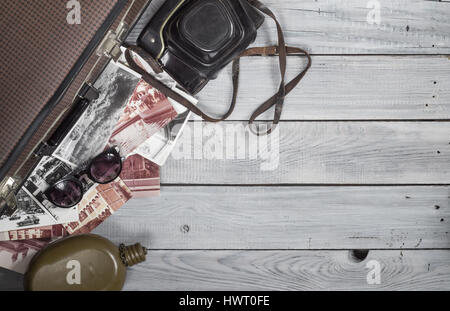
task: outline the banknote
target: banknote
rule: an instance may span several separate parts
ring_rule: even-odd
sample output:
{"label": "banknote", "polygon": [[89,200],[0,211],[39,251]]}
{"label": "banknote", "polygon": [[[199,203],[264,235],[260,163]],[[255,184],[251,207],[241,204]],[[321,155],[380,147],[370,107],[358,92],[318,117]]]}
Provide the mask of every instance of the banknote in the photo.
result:
{"label": "banknote", "polygon": [[40,239],[42,240],[32,239],[34,240],[14,241],[6,241],[0,242],[0,267],[4,268],[21,273],[25,273],[28,267],[29,263],[33,257],[37,252],[45,247],[50,243],[57,239]]}
{"label": "banknote", "polygon": [[122,155],[129,155],[140,145],[166,125],[177,116],[177,113],[166,96],[148,84],[142,79],[136,87],[127,104],[109,140],[109,145],[114,146],[119,146]]}
{"label": "banknote", "polygon": [[160,192],[160,170],[159,166],[145,158],[137,154],[128,157],[124,162],[122,172],[120,177],[130,190],[134,198],[135,197],[147,197],[158,196]]}

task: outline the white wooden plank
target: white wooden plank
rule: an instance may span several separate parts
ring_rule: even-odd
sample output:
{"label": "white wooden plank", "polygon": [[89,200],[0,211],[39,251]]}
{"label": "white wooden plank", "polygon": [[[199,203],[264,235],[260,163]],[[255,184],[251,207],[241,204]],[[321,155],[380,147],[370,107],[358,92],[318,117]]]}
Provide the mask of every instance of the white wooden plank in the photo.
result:
{"label": "white wooden plank", "polygon": [[[359,0],[267,0],[262,1],[272,9],[279,18],[285,32],[287,43],[294,46],[302,46],[316,54],[364,54],[383,53],[404,54],[408,53],[449,54],[450,50],[450,4],[446,1],[404,0],[381,0],[377,1]],[[268,19],[260,31],[257,44],[276,44],[276,31],[273,23]],[[370,24],[367,18],[368,14],[374,10],[374,4],[379,3],[379,23]],[[366,8],[370,3],[373,8]]]}
{"label": "white wooden plank", "polygon": [[[450,290],[450,250],[392,251],[378,250],[369,252],[367,258],[361,262],[355,262],[350,259],[348,251],[180,251],[151,251],[146,262],[131,268],[128,274],[125,290],[247,290],[257,291],[262,290]],[[367,278],[371,270],[366,266],[369,262],[373,265],[373,259],[379,263],[381,284],[368,285]]]}
{"label": "white wooden plank", "polygon": [[[450,119],[450,58],[443,56],[314,56],[312,68],[298,87],[286,99],[282,120],[384,120],[419,119]],[[275,58],[250,57],[242,60],[239,94],[237,108],[229,120],[247,120],[259,105],[276,92],[279,81],[278,64]],[[231,71],[228,67],[199,94],[200,107],[213,115],[223,114],[228,108],[232,94]],[[289,58],[288,74],[290,78],[297,74],[303,66],[304,61],[296,57]],[[269,120],[273,118],[273,109],[261,116],[261,119]]]}
{"label": "white wooden plank", "polygon": [[[266,0],[261,1],[274,11],[283,27],[287,43],[294,46],[301,46],[316,54],[378,54],[382,53],[403,54],[450,54],[450,49],[450,6],[448,1],[402,0],[380,0],[374,3],[379,3],[379,23],[369,23],[367,17],[372,10],[374,1],[362,0]],[[272,21],[268,17],[266,22],[259,31],[255,45],[272,45],[276,43],[276,30]],[[165,0],[153,0],[152,4],[156,8]],[[370,3],[372,8],[366,8]]]}
{"label": "white wooden plank", "polygon": [[98,228],[94,232],[111,238],[117,243],[131,243],[140,242],[152,249],[343,249],[366,248],[378,249],[403,248],[450,248],[450,238],[448,222],[450,221],[450,188],[437,186],[431,187],[223,187],[217,186],[201,187],[163,187],[160,198],[144,199],[134,199]]}
{"label": "white wooden plank", "polygon": [[186,129],[168,161],[161,171],[163,183],[210,184],[446,184],[450,183],[450,122],[283,122],[275,133],[269,136],[258,137],[248,133],[241,122],[229,122],[218,124],[193,122]]}
{"label": "white wooden plank", "polygon": [[[354,262],[347,251],[150,251],[147,257],[147,261],[129,269],[124,290],[253,290],[257,291],[262,290],[450,290],[450,250],[420,250],[414,251],[406,250],[377,250],[369,252],[366,259],[361,262]],[[370,270],[366,265],[373,260],[378,261],[381,269],[380,284],[367,285],[367,276]],[[22,275],[12,274],[6,279],[2,278],[0,290],[21,290]]]}

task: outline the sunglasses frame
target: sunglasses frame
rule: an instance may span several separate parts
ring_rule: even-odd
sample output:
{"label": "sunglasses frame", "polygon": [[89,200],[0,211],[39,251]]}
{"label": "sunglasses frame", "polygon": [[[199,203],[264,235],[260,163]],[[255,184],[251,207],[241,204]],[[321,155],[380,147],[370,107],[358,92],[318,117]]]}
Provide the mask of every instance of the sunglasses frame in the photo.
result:
{"label": "sunglasses frame", "polygon": [[[117,147],[111,147],[98,155],[91,160],[88,165],[87,169],[79,173],[80,176],[86,174],[88,177],[90,179],[98,184],[108,184],[112,182],[117,179],[120,175],[122,171],[123,167],[123,159],[120,154]],[[120,166],[117,177],[109,181],[105,182],[100,182],[95,179],[91,174],[91,168],[95,159],[107,153],[111,153],[111,152],[115,154],[119,158],[120,162]]]}
{"label": "sunglasses frame", "polygon": [[[90,160],[88,165],[86,169],[80,171],[75,174],[70,174],[60,179],[54,183],[46,190],[44,192],[45,197],[53,204],[58,207],[63,208],[70,208],[79,204],[84,197],[85,193],[82,182],[80,180],[81,176],[85,175],[91,180],[98,184],[108,184],[112,182],[117,179],[120,175],[122,171],[123,167],[123,158],[121,157],[117,147],[111,147],[96,156]],[[99,182],[92,176],[91,171],[92,166],[95,159],[107,153],[114,153],[119,159],[120,167],[117,176],[111,180],[106,182]],[[57,204],[50,199],[50,192],[54,187],[60,183],[70,181],[71,181],[76,183],[80,188],[82,194],[77,202],[72,205],[68,206],[61,206]]]}

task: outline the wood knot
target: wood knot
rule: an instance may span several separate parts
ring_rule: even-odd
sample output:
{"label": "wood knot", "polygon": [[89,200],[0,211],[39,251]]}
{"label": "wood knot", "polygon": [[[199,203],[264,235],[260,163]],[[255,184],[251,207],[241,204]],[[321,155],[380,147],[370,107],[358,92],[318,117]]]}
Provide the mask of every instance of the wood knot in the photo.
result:
{"label": "wood knot", "polygon": [[357,249],[355,250],[350,250],[349,253],[349,259],[353,262],[358,263],[364,261],[367,257],[369,253],[369,250]]}

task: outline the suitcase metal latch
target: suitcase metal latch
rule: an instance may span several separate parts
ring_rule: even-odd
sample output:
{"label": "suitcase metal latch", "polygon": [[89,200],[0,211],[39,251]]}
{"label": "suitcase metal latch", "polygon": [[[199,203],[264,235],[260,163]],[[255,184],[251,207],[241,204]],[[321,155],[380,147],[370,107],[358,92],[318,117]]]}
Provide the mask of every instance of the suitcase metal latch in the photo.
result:
{"label": "suitcase metal latch", "polygon": [[106,57],[111,58],[116,62],[122,54],[120,47],[124,39],[129,27],[125,22],[121,22],[118,27],[115,31],[109,31],[99,46],[96,53],[99,56],[105,55]]}

